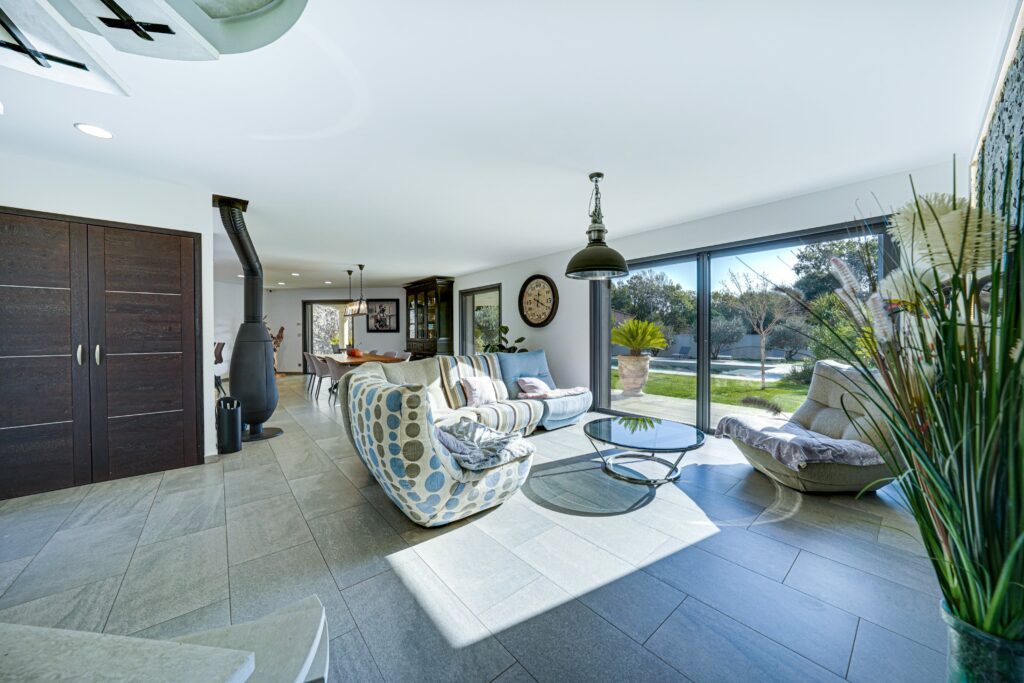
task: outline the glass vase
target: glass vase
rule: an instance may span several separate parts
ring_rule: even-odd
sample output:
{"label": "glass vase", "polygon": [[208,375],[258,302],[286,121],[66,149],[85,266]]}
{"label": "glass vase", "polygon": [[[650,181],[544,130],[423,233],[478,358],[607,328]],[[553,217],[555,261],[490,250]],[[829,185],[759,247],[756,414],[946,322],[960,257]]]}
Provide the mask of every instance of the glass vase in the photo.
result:
{"label": "glass vase", "polygon": [[1024,641],[1010,641],[988,634],[954,616],[943,600],[942,614],[948,628],[947,680],[951,683],[1019,683],[1024,680]]}

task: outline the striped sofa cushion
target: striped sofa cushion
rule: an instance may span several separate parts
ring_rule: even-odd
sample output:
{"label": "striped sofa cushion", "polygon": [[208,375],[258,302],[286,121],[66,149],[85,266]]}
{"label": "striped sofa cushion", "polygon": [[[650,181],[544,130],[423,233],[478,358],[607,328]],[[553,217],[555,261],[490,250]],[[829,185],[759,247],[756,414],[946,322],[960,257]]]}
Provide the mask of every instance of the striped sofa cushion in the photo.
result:
{"label": "striped sofa cushion", "polygon": [[437,356],[440,366],[442,387],[445,393],[450,408],[455,409],[467,406],[466,395],[461,384],[461,379],[467,377],[489,377],[502,386],[500,368],[496,354],[483,354],[456,356]]}
{"label": "striped sofa cushion", "polygon": [[522,430],[525,436],[533,432],[543,416],[544,409],[542,401],[530,400],[514,400],[510,401],[501,401],[476,407],[471,409],[476,412],[478,419],[484,425],[501,432],[508,433]]}

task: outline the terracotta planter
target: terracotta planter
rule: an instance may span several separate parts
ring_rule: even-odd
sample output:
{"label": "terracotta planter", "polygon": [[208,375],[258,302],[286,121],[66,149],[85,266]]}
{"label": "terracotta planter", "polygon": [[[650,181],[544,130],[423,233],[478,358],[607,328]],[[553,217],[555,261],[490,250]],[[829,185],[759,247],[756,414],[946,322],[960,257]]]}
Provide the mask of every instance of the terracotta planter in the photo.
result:
{"label": "terracotta planter", "polygon": [[634,396],[642,395],[642,390],[648,379],[650,357],[645,355],[638,356],[628,355],[617,355],[619,378],[624,394]]}

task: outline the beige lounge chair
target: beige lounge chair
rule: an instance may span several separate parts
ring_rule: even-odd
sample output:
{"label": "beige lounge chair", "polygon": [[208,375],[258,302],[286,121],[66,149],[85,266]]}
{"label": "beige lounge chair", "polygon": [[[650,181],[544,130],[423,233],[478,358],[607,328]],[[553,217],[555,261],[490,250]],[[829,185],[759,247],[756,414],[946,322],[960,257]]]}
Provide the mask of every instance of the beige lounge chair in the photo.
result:
{"label": "beige lounge chair", "polygon": [[[889,482],[892,476],[891,468],[884,460],[888,455],[885,436],[879,434],[882,420],[877,414],[877,408],[866,398],[859,376],[853,368],[834,361],[818,361],[815,365],[807,399],[788,420],[730,416],[721,419],[718,430],[719,435],[731,437],[741,452],[753,467],[780,484],[802,492],[850,492],[873,491]],[[806,462],[793,469],[765,447],[754,447],[750,442],[771,442],[772,437],[762,438],[770,432],[788,437],[800,433],[794,443],[810,444],[812,450],[828,449],[847,462]],[[877,456],[873,461],[865,456],[872,448]],[[849,457],[842,458],[844,448]]]}

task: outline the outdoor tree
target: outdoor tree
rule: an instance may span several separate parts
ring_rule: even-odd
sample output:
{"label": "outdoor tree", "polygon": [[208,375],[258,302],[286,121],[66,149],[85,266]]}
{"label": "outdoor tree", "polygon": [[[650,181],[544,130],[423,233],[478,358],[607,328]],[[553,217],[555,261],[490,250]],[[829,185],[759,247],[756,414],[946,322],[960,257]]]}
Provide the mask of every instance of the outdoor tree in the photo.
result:
{"label": "outdoor tree", "polygon": [[691,290],[684,290],[677,284],[665,290],[667,306],[661,317],[661,322],[665,328],[675,334],[681,334],[693,330],[696,323],[696,293]]}
{"label": "outdoor tree", "polygon": [[766,364],[767,340],[781,323],[785,321],[793,309],[792,303],[788,296],[774,289],[763,274],[755,277],[746,272],[741,276],[730,270],[728,284],[729,290],[735,297],[733,304],[734,308],[746,321],[752,330],[759,338],[761,381],[761,389],[766,389]]}
{"label": "outdoor tree", "polygon": [[709,337],[710,353],[711,359],[718,359],[723,349],[740,341],[746,332],[746,326],[743,321],[736,317],[716,313],[712,315],[710,320]]}
{"label": "outdoor tree", "polygon": [[474,326],[474,344],[477,352],[483,352],[485,345],[497,343],[500,323],[498,306],[478,306],[473,310]]}
{"label": "outdoor tree", "polygon": [[330,353],[332,349],[331,338],[336,335],[341,336],[341,324],[339,311],[335,306],[315,305],[312,308],[312,351],[316,354]]}
{"label": "outdoor tree", "polygon": [[795,315],[791,315],[789,319],[777,326],[768,339],[768,347],[783,350],[785,361],[793,361],[807,349],[809,344],[809,328],[806,323]]}
{"label": "outdoor tree", "polygon": [[695,292],[684,289],[664,272],[648,270],[632,274],[625,282],[614,284],[611,293],[611,309],[642,321],[658,323],[675,333],[681,333],[692,329],[696,319],[696,299]]}
{"label": "outdoor tree", "polygon": [[808,302],[814,300],[825,294],[830,293],[840,285],[831,273],[830,258],[838,257],[847,263],[864,289],[868,289],[874,274],[878,256],[878,239],[872,238],[853,238],[814,243],[803,247],[795,254],[796,261],[792,269],[798,277],[794,285],[803,295]]}

